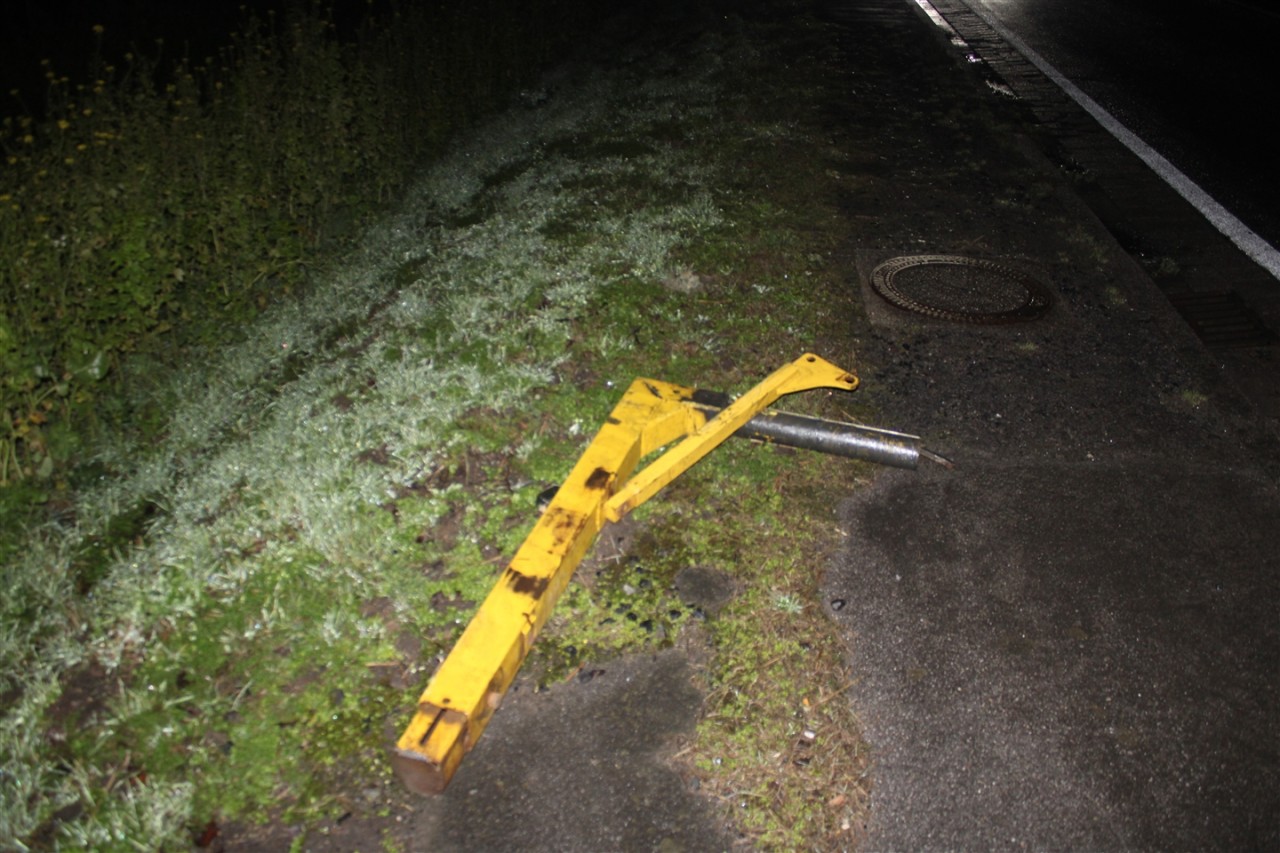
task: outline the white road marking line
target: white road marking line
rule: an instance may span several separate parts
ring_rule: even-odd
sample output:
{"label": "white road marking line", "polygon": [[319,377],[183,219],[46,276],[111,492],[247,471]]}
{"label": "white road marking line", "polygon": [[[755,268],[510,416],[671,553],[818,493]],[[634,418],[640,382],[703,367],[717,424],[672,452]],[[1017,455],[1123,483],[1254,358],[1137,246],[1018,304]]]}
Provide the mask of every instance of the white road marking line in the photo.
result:
{"label": "white road marking line", "polygon": [[987,11],[968,0],[961,0],[1003,39],[1056,84],[1091,115],[1119,141],[1152,169],[1169,185],[1200,212],[1223,234],[1249,257],[1280,281],[1280,252],[1242,222],[1158,152],[1130,130],[1014,34],[1006,28]]}

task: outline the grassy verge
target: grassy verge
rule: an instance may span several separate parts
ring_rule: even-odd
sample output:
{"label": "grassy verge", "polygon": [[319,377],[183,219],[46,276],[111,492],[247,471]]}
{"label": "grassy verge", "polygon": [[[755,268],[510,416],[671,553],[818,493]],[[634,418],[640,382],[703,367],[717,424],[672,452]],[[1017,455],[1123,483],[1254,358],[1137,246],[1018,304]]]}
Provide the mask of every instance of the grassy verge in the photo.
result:
{"label": "grassy verge", "polygon": [[[231,822],[284,821],[309,828],[344,813],[389,814],[396,799],[382,751],[431,671],[528,529],[535,495],[566,472],[628,381],[637,374],[738,392],[807,349],[856,369],[839,340],[839,313],[852,307],[829,260],[821,170],[800,154],[820,144],[799,75],[775,74],[786,40],[763,24],[736,19],[677,32],[669,51],[635,43],[607,68],[562,71],[537,98],[484,126],[422,177],[399,212],[370,229],[359,249],[322,276],[304,298],[272,307],[242,336],[158,383],[126,372],[134,408],[171,413],[151,431],[98,445],[93,461],[7,553],[0,602],[1,840],[39,848],[181,847]],[[735,576],[738,595],[706,624],[714,647],[705,717],[683,758],[739,829],[763,848],[845,845],[862,821],[865,759],[843,693],[848,684],[841,648],[813,595],[826,544],[836,541],[826,504],[833,475],[846,487],[868,473],[859,465],[744,445],[719,450],[641,512],[650,554],[645,577],[616,575],[572,586],[531,662],[553,676],[592,656],[670,642],[696,614],[680,604],[670,580],[687,566],[712,566]],[[833,402],[808,397],[789,407],[840,416]]]}
{"label": "grassy verge", "polygon": [[[0,485],[26,480],[48,481],[77,457],[77,441],[87,430],[115,428],[151,414],[103,406],[118,398],[124,360],[146,353],[153,372],[179,367],[191,344],[221,345],[231,328],[251,322],[265,306],[293,298],[318,278],[367,219],[395,200],[424,157],[438,152],[443,141],[508,100],[590,23],[591,14],[579,0],[477,0],[464,4],[364,4],[339,33],[331,9],[305,0],[287,4],[287,14],[244,15],[243,25],[215,55],[187,57],[171,65],[140,51],[89,60],[86,79],[76,80],[46,62],[47,102],[39,115],[9,116],[0,125],[0,390]],[[167,56],[160,41],[152,55]]]}

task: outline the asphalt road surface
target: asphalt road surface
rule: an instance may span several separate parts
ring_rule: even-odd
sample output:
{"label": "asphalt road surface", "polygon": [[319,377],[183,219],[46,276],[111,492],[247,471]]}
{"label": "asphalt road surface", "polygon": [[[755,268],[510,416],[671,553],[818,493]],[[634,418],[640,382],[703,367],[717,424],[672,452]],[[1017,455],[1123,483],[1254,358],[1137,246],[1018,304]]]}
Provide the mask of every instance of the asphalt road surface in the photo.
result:
{"label": "asphalt road surface", "polygon": [[1119,122],[1159,152],[1271,246],[1280,248],[1280,163],[1274,144],[1275,85],[1280,78],[1280,11],[1249,0],[1191,0],[1175,3],[1147,0],[964,0],[973,9],[1012,33],[1114,116]]}
{"label": "asphalt road surface", "polygon": [[[1052,178],[1046,162],[1025,146],[1026,161],[979,135],[977,122],[944,125],[909,108],[939,97],[968,117],[983,109],[936,78],[921,92],[898,85],[886,99],[897,139],[928,139],[916,158],[905,144],[885,155],[893,182],[850,199],[850,209],[876,223],[880,239],[852,235],[848,248],[870,325],[859,331],[858,355],[872,368],[862,376],[884,422],[918,433],[957,465],[883,474],[871,489],[849,496],[837,514],[849,547],[824,580],[833,617],[846,634],[857,683],[851,692],[875,758],[867,849],[1271,850],[1280,847],[1280,512],[1274,437],[1150,280],[1070,192],[1054,193],[1025,208],[986,202],[985,187]],[[962,252],[1022,261],[1055,293],[1053,310],[1036,322],[994,328],[931,320],[887,307],[866,286],[876,264],[902,254]],[[885,0],[829,0],[830,16],[843,27],[847,61],[870,65],[871,45],[912,45],[920,23]],[[872,110],[863,102],[840,131],[856,138]],[[1079,25],[1105,30],[1096,11],[1080,15]],[[981,168],[947,168],[952,156]]]}

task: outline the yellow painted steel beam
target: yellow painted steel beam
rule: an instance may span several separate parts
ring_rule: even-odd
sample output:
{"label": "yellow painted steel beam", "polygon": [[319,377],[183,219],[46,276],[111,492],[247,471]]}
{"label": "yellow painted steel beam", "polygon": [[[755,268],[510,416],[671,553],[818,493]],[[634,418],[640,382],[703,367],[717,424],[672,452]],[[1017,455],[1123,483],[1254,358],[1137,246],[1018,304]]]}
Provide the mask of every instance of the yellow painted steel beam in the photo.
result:
{"label": "yellow painted steel beam", "polygon": [[[399,776],[410,789],[422,794],[440,794],[491,719],[573,572],[607,520],[617,520],[652,496],[783,394],[823,387],[853,391],[858,377],[809,353],[776,371],[713,418],[689,403],[694,389],[650,379],[634,380],[564,482],[419,699],[417,711],[393,750],[392,761]],[[643,457],[683,437],[681,442],[632,476]]]}
{"label": "yellow painted steel beam", "polygon": [[791,393],[825,387],[851,391],[857,387],[857,377],[812,354],[808,354],[782,367],[698,428],[685,440],[633,477],[606,502],[605,509],[608,519],[616,521],[649,498],[694,464],[780,397]]}

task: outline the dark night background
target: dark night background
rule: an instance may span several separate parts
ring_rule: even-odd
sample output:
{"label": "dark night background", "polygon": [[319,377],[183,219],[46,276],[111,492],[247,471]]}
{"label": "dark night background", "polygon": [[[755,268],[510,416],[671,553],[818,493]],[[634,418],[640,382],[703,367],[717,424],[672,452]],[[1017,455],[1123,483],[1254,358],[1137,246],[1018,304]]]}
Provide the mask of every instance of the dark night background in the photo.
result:
{"label": "dark night background", "polygon": [[[289,0],[213,0],[178,2],[171,0],[115,0],[106,3],[89,0],[17,0],[0,22],[0,104],[5,115],[28,110],[38,114],[43,108],[46,86],[41,60],[50,59],[54,71],[75,83],[85,81],[89,63],[100,40],[104,60],[117,63],[129,50],[158,63],[162,69],[185,57],[197,65],[229,43],[229,34],[241,27],[251,13],[263,16],[270,10],[283,10]],[[333,9],[337,21],[341,27],[352,28],[369,9],[385,9],[385,3],[372,4],[363,0],[344,0],[323,5]],[[15,88],[21,92],[22,106],[8,93]],[[101,37],[94,34],[96,24],[105,28]]]}

